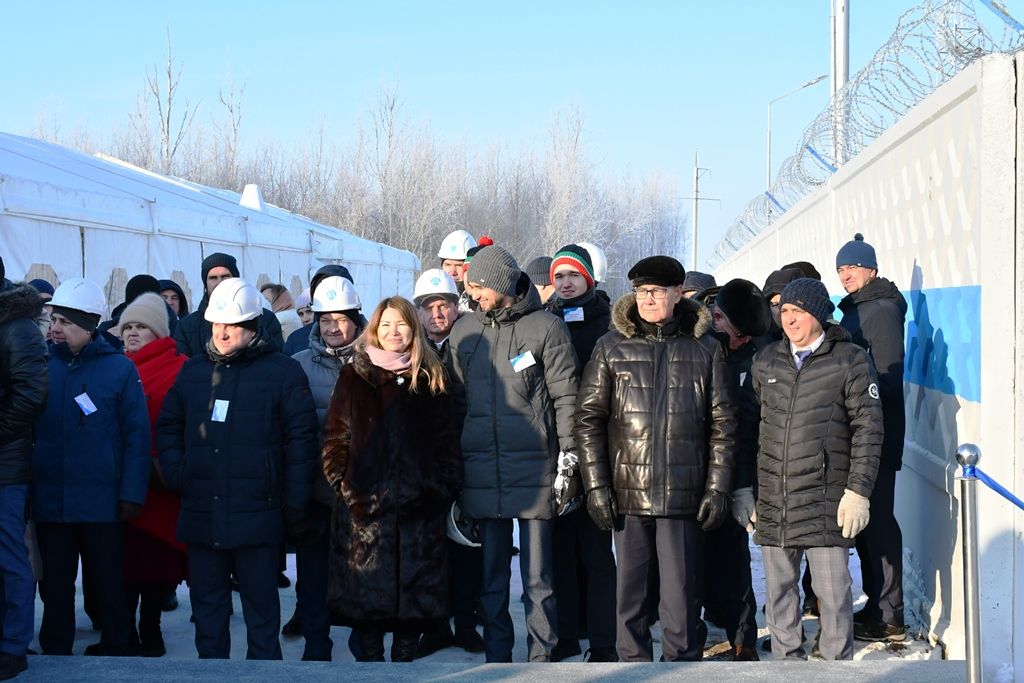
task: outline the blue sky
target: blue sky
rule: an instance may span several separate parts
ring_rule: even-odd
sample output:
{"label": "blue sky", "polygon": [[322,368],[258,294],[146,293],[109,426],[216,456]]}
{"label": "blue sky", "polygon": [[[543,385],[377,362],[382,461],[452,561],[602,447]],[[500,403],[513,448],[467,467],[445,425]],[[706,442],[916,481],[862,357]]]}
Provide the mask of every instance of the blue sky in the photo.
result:
{"label": "blue sky", "polygon": [[[5,2],[3,16],[0,130],[28,135],[41,114],[103,135],[126,122],[149,66],[164,59],[166,27],[171,29],[175,60],[183,65],[182,93],[202,102],[207,118],[216,110],[218,90],[230,80],[245,85],[243,142],[302,140],[325,121],[331,137],[343,143],[384,86],[398,83],[406,117],[429,125],[438,137],[483,149],[497,141],[540,149],[555,114],[577,104],[586,117],[585,140],[602,174],[644,176],[652,172],[679,178],[680,195],[690,195],[694,151],[711,171],[702,181],[702,193],[723,200],[701,206],[701,263],[747,201],[764,187],[766,109],[768,101],[829,70],[829,0],[679,0],[675,2],[174,2]],[[851,0],[851,74],[863,66],[894,30],[898,16],[918,3],[901,0]],[[794,150],[803,129],[828,102],[828,79],[773,106],[773,160],[777,163]]]}

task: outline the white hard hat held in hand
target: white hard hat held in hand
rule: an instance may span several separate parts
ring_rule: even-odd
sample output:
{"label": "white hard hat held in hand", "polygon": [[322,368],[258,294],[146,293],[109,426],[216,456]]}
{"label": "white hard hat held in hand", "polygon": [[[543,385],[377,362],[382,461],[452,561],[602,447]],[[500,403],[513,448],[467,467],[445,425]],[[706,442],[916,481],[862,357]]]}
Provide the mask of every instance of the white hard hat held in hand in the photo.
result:
{"label": "white hard hat held in hand", "polygon": [[464,230],[457,230],[448,234],[444,239],[439,250],[438,257],[447,260],[465,260],[469,249],[477,246],[477,241],[470,233]]}
{"label": "white hard hat held in hand", "polygon": [[340,276],[329,276],[319,282],[313,295],[311,309],[314,313],[337,312],[352,310],[360,310],[361,302],[354,286],[348,279]]}
{"label": "white hard hat held in hand", "polygon": [[240,278],[229,278],[219,283],[211,295],[204,316],[206,320],[212,323],[235,324],[255,319],[262,314],[265,299],[255,286]]}

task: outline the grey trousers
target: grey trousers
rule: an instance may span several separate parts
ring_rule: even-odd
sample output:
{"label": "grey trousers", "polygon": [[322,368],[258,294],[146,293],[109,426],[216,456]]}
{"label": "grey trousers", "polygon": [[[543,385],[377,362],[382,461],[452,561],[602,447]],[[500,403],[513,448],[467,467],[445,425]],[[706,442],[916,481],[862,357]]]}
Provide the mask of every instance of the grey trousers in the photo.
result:
{"label": "grey trousers", "polygon": [[766,584],[766,618],[772,641],[772,654],[775,659],[807,659],[802,643],[801,612],[799,585],[801,557],[806,554],[811,571],[813,588],[820,605],[820,634],[819,647],[822,657],[827,660],[851,660],[853,655],[853,622],[851,580],[848,564],[849,548],[842,547],[785,548],[762,546]]}
{"label": "grey trousers", "polygon": [[[520,551],[519,560],[525,598],[528,656],[530,662],[550,662],[550,654],[557,640],[556,626],[557,614],[553,583],[552,521],[546,520],[519,519]],[[511,662],[514,643],[514,629],[509,610],[512,550],[513,519],[478,519],[483,558],[483,579],[480,597],[487,663]]]}

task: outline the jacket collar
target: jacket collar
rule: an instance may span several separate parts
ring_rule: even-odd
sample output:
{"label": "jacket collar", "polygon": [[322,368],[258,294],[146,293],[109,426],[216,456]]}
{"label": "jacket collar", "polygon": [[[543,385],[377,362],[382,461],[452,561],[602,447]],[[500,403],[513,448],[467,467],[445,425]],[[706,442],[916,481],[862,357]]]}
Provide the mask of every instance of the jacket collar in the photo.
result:
{"label": "jacket collar", "polygon": [[[676,306],[672,318],[660,328],[660,337],[665,338],[688,336],[699,338],[711,330],[713,321],[709,310],[699,302],[693,299],[682,298]],[[658,338],[658,327],[647,322],[640,318],[634,294],[628,292],[615,302],[612,312],[612,323],[614,328],[624,336],[628,338],[643,336],[649,338]]]}
{"label": "jacket collar", "polygon": [[482,311],[477,311],[480,321],[486,326],[493,323],[499,325],[513,324],[521,318],[543,308],[540,299],[539,294],[524,272],[518,280],[516,290],[516,299],[511,306],[486,312]]}

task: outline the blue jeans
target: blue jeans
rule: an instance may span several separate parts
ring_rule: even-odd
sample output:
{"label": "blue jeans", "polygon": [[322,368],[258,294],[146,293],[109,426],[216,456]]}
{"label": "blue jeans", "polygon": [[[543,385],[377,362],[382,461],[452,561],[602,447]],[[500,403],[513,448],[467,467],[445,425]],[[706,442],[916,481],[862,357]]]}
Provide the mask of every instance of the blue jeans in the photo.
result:
{"label": "blue jeans", "polygon": [[28,484],[12,484],[0,486],[0,619],[3,629],[0,641],[0,652],[21,656],[25,655],[34,630],[35,583],[25,542],[26,521],[25,514]]}

